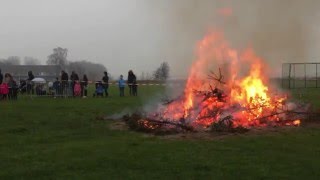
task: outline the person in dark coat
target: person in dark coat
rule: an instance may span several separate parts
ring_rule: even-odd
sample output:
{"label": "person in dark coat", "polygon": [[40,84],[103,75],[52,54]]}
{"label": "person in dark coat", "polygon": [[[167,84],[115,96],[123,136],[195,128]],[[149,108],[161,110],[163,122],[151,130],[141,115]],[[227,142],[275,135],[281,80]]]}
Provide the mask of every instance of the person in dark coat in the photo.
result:
{"label": "person in dark coat", "polygon": [[108,94],[109,80],[108,72],[106,71],[105,70],[104,75],[102,79],[103,86],[105,93],[105,94],[107,98],[109,94]]}
{"label": "person in dark coat", "polygon": [[56,77],[56,81],[54,82],[53,83],[53,88],[55,91],[55,97],[61,96],[62,94],[61,82],[60,82],[58,77]]}
{"label": "person in dark coat", "polygon": [[32,72],[33,71],[29,71],[28,73],[27,86],[27,94],[31,94],[30,93],[34,94],[34,91],[32,81],[35,77],[34,76]]}
{"label": "person in dark coat", "polygon": [[81,96],[83,97],[87,97],[87,93],[88,79],[86,73],[85,75],[84,73],[83,78],[81,82]]}
{"label": "person in dark coat", "polygon": [[69,80],[68,75],[65,71],[61,71],[61,81],[68,81]]}
{"label": "person in dark coat", "polygon": [[68,79],[69,81],[68,75],[65,71],[61,71],[61,79],[60,77],[61,81],[61,85],[62,91],[61,89],[62,94],[67,95],[68,89]]}
{"label": "person in dark coat", "polygon": [[78,74],[73,71],[72,72],[70,78],[71,81],[76,82],[74,81],[79,81],[79,77]]}
{"label": "person in dark coat", "polygon": [[29,70],[28,75],[28,79],[26,80],[31,81],[35,78],[31,70],[30,72]]}
{"label": "person in dark coat", "polygon": [[137,82],[136,82],[137,80],[135,75],[131,69],[128,73],[128,76],[127,83],[129,87],[129,92],[130,96],[136,96],[137,94]]}
{"label": "person in dark coat", "polygon": [[137,90],[138,86],[136,77],[137,76],[133,75],[132,91],[132,95],[135,96],[137,96]]}
{"label": "person in dark coat", "polygon": [[1,71],[1,68],[0,71],[0,84],[2,84],[3,80],[3,75]]}
{"label": "person in dark coat", "polygon": [[134,75],[132,70],[129,70],[128,75],[127,82],[129,89],[129,95],[132,96],[133,94],[132,90],[134,78]]}

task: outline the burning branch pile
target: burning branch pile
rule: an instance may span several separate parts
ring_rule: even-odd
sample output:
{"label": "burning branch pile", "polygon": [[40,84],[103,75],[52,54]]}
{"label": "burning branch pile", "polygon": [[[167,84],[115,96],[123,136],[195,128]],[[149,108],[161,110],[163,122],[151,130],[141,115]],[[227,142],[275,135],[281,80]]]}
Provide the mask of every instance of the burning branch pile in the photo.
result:
{"label": "burning branch pile", "polygon": [[173,134],[181,132],[190,132],[194,131],[193,127],[180,122],[175,122],[164,120],[158,120],[146,118],[146,116],[141,113],[134,113],[136,114],[129,115],[125,115],[123,118],[126,123],[129,127],[131,129],[137,131],[149,133],[153,133],[158,135],[165,134]]}
{"label": "burning branch pile", "polygon": [[[266,66],[260,58],[255,55],[251,49],[245,51],[241,53],[234,49],[230,48],[221,33],[214,33],[209,35],[198,44],[198,60],[194,62],[187,81],[183,95],[177,99],[167,100],[162,104],[158,108],[155,112],[148,112],[143,115],[134,115],[125,117],[126,121],[132,129],[148,132],[157,131],[181,131],[206,130],[232,132],[244,132],[253,127],[284,126],[299,126],[302,119],[306,118],[310,108],[304,104],[300,105],[289,102],[286,95],[272,92],[268,86],[268,82],[263,70]],[[216,64],[222,64],[227,62],[228,66],[223,70],[228,72],[227,76],[222,75],[223,69],[219,68],[218,75],[212,71],[207,71],[213,61]],[[246,75],[241,68],[245,64],[249,65]]]}
{"label": "burning branch pile", "polygon": [[[165,99],[158,111],[151,113],[146,113],[134,114],[130,116],[125,116],[124,119],[127,123],[130,129],[149,133],[162,134],[167,134],[183,132],[191,132],[197,130],[209,130],[217,132],[238,132],[240,133],[247,132],[250,128],[258,126],[299,126],[301,119],[307,118],[307,115],[310,115],[309,106],[302,104],[287,103],[284,97],[273,96],[272,98],[264,98],[260,96],[250,97],[248,102],[243,104],[237,102],[232,102],[231,97],[226,94],[223,90],[208,85],[208,90],[192,90],[195,105],[192,108],[186,109],[181,108],[183,104],[186,100],[182,97],[175,99]],[[221,83],[222,78],[210,78],[214,76],[209,75],[210,80],[216,81],[216,86],[227,83]]]}

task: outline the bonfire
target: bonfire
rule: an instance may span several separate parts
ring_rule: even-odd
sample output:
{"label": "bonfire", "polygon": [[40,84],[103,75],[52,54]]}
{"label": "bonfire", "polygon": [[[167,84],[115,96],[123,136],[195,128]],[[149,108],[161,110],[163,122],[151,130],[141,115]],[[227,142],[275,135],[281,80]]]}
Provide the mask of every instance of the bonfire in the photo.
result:
{"label": "bonfire", "polygon": [[[271,88],[269,80],[265,74],[267,67],[263,60],[256,55],[252,49],[247,49],[242,52],[230,47],[222,32],[211,32],[197,45],[197,59],[192,66],[182,96],[176,99],[169,100],[162,104],[153,112],[147,112],[134,118],[136,127],[151,131],[156,129],[195,130],[201,129],[230,130],[248,129],[256,127],[281,126],[299,126],[301,122],[308,110],[308,106],[295,104],[288,101],[287,95]],[[131,120],[128,115],[125,120]]]}

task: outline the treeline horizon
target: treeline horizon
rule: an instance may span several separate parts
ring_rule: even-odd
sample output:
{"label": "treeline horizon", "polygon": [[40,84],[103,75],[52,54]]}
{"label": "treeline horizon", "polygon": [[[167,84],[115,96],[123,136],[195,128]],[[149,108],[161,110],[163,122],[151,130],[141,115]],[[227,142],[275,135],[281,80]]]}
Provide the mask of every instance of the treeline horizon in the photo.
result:
{"label": "treeline horizon", "polygon": [[[12,65],[60,65],[63,70],[69,73],[73,71],[77,73],[81,79],[82,75],[87,75],[88,78],[92,80],[101,80],[105,71],[108,71],[106,67],[102,64],[93,62],[86,60],[74,60],[72,61],[68,60],[68,49],[59,47],[54,48],[52,54],[49,55],[45,64],[41,63],[39,59],[29,56],[27,56],[22,59],[18,56],[10,56],[7,58],[0,58],[0,70],[1,66]],[[168,62],[164,62],[155,70],[151,73],[142,71],[138,79],[145,81],[156,80],[164,81],[168,79],[170,70]],[[109,74],[109,79],[112,80],[118,79]]]}

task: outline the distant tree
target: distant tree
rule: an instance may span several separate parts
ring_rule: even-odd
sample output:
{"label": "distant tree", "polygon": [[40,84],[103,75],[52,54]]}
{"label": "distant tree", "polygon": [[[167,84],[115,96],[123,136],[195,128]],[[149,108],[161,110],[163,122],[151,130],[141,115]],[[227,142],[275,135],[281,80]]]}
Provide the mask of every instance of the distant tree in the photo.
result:
{"label": "distant tree", "polygon": [[38,59],[31,57],[24,57],[23,64],[26,65],[40,65],[41,63]]}
{"label": "distant tree", "polygon": [[85,61],[75,61],[73,62],[69,62],[68,67],[67,65],[67,69],[71,72],[71,71],[75,71],[78,75],[82,75],[85,74],[86,70],[85,65],[86,64]]}
{"label": "distant tree", "polygon": [[48,56],[47,64],[50,65],[62,65],[60,66],[65,67],[68,63],[67,57],[68,51],[68,49],[59,47],[53,49],[53,53],[52,54]]}
{"label": "distant tree", "polygon": [[153,74],[153,79],[158,80],[167,80],[169,76],[169,74],[170,68],[168,63],[166,62],[162,62],[164,63],[161,63],[160,67],[155,70]]}
{"label": "distant tree", "polygon": [[104,71],[106,71],[106,67],[104,65],[87,61],[85,60],[81,60],[83,61],[78,61],[70,62],[66,67],[69,72],[74,71],[80,76],[82,77],[84,73],[85,74],[86,74],[90,80],[101,80]]}
{"label": "distant tree", "polygon": [[0,63],[3,65],[20,65],[21,63],[20,57],[16,56],[10,56],[6,59],[0,59]]}

